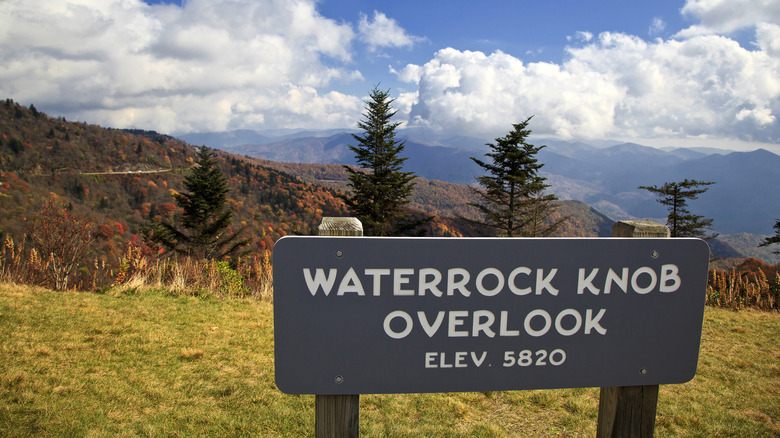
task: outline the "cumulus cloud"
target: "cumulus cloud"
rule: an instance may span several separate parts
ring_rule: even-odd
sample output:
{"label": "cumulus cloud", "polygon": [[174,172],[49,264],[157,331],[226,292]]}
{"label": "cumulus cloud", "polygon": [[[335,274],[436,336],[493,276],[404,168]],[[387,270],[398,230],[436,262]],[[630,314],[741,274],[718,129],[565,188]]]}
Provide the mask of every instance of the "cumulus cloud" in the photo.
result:
{"label": "cumulus cloud", "polygon": [[0,94],[25,102],[32,102],[45,111],[113,126],[132,126],[177,133],[198,130],[218,130],[245,127],[331,127],[335,124],[351,125],[361,112],[362,103],[359,98],[334,92],[318,91],[334,83],[362,79],[360,72],[330,65],[349,63],[355,34],[351,26],[322,17],[316,10],[314,1],[234,0],[188,0],[182,6],[168,5],[150,6],[138,0],[93,1],[89,0],[7,0],[0,3]]}
{"label": "cumulus cloud", "polygon": [[560,65],[551,63],[527,63],[501,52],[486,54],[448,48],[437,52],[433,59],[423,65],[409,65],[398,72],[398,78],[417,84],[418,90],[409,113],[411,125],[430,127],[439,131],[475,135],[500,135],[511,129],[511,124],[534,114],[533,133],[569,138],[635,137],[642,138],[674,137],[679,138],[703,136],[771,142],[780,141],[780,127],[776,121],[780,110],[780,59],[777,55],[780,27],[764,23],[757,34],[756,46],[761,50],[747,50],[731,39],[714,35],[693,37],[689,39],[647,42],[638,37],[619,33],[603,33],[584,45],[568,48],[568,59]]}
{"label": "cumulus cloud", "polygon": [[710,34],[723,34],[727,35],[737,30],[754,26],[760,23],[780,23],[780,2],[776,0],[687,0],[681,11],[683,15],[694,20],[698,23],[677,33],[679,37],[689,37]]}
{"label": "cumulus cloud", "polygon": [[[356,67],[356,42],[372,51],[412,47],[424,39],[409,34],[396,21],[375,10],[372,16],[362,15],[355,26],[323,17],[316,11],[317,0],[187,0],[182,5],[150,5],[138,0],[0,0],[0,96],[34,104],[46,112],[114,127],[137,127],[171,133],[248,128],[328,128],[354,126],[363,111],[362,97],[331,90],[364,79]],[[427,126],[444,133],[494,137],[505,134],[516,122],[534,114],[533,133],[570,138],[709,138],[780,142],[780,8],[777,0],[688,0],[681,12],[697,23],[670,39],[645,40],[637,36],[607,32],[596,35],[583,30],[571,35],[564,62],[527,62],[501,51],[489,53],[443,48],[427,62],[389,68],[405,84],[396,100],[399,119],[407,126]],[[754,31],[752,44],[739,44],[728,34],[747,28]],[[650,22],[650,36],[668,31],[660,17]]]}
{"label": "cumulus cloud", "polygon": [[600,137],[610,125],[614,114],[614,102],[621,100],[622,90],[598,73],[564,68],[552,63],[531,63],[526,65],[518,59],[499,51],[489,55],[479,52],[464,51],[448,48],[436,52],[435,58],[422,66],[409,65],[400,72],[399,77],[408,80],[418,78],[417,102],[412,105],[409,118],[411,126],[424,126],[439,131],[473,135],[492,135],[511,129],[511,123],[516,123],[528,116],[536,114],[534,132],[555,133],[564,137],[585,136]]}
{"label": "cumulus cloud", "polygon": [[360,39],[366,43],[371,51],[386,47],[412,47],[415,43],[424,40],[420,37],[410,35],[393,19],[389,18],[383,13],[374,10],[373,19],[371,22],[366,15],[361,13],[358,28]]}

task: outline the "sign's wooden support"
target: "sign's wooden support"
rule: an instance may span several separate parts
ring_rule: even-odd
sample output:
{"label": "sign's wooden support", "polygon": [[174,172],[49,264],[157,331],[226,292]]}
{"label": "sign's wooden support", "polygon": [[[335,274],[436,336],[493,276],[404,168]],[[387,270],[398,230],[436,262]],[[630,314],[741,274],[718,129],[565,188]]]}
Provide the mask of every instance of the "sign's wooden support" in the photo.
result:
{"label": "sign's wooden support", "polygon": [[[653,438],[659,389],[659,385],[647,385],[645,386],[615,387],[600,387],[599,409],[597,424],[597,438],[625,437],[630,438]],[[612,231],[613,237],[634,237],[666,238],[670,237],[670,230],[665,226],[649,221],[621,221],[614,224]]]}
{"label": "sign's wooden support", "polygon": [[355,437],[359,437],[359,395],[315,395],[315,436],[318,438]]}
{"label": "sign's wooden support", "polygon": [[[347,395],[315,395],[315,438],[330,438],[343,437],[350,438],[359,436],[359,394],[351,394]],[[341,217],[324,217],[319,227],[318,234],[322,236],[363,236],[362,224],[357,218]]]}
{"label": "sign's wooden support", "polygon": [[659,385],[646,385],[644,386],[614,387],[601,387],[600,392],[597,433],[597,438],[652,438],[654,431],[655,419],[659,388]]}

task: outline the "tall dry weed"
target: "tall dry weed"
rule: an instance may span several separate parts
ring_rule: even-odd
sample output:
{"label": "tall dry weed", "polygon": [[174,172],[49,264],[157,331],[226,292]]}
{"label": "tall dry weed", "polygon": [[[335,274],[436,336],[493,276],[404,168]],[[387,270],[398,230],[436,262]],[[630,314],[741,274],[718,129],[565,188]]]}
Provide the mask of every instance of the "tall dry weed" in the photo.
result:
{"label": "tall dry weed", "polygon": [[739,272],[733,267],[729,272],[716,270],[710,271],[707,290],[707,305],[734,309],[749,308],[754,308],[762,310],[777,311],[780,307],[780,273],[775,274],[775,278],[770,281],[762,269],[756,267],[757,271]]}
{"label": "tall dry weed", "polygon": [[2,247],[0,255],[0,281],[8,283],[29,284],[47,287],[52,286],[48,273],[53,257],[49,256],[43,255],[35,248],[28,247],[28,240],[25,234],[17,244],[10,235],[6,235]]}
{"label": "tall dry weed", "polygon": [[[130,243],[119,258],[118,266],[96,258],[81,268],[85,273],[68,286],[73,289],[99,291],[111,290],[118,294],[132,293],[144,289],[164,290],[168,294],[178,295],[249,297],[260,300],[270,300],[272,296],[272,279],[269,253],[241,257],[231,265],[227,261],[199,260],[189,257],[161,257],[158,249],[143,242],[135,241]],[[6,235],[0,247],[0,282],[41,286],[51,288],[55,286],[48,272],[54,259],[51,255],[46,257],[36,248],[29,246],[29,241],[25,236],[17,242],[10,236]]]}
{"label": "tall dry weed", "polygon": [[196,259],[192,257],[161,257],[156,247],[148,247],[144,244],[131,243],[126,250],[113,284],[118,291],[133,291],[140,288],[163,289],[174,295],[206,295],[240,297],[252,297],[256,299],[270,299],[272,287],[271,269],[268,254],[264,253],[259,256],[244,256],[235,261],[233,266],[226,261]]}

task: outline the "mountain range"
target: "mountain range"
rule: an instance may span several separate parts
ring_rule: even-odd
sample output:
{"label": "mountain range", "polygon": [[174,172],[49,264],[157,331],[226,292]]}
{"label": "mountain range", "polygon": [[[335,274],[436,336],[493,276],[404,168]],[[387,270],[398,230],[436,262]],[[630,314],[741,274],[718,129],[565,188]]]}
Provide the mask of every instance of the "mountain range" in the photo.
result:
{"label": "mountain range", "polygon": [[[182,180],[194,163],[196,147],[172,136],[144,130],[119,130],[52,117],[7,99],[0,102],[0,240],[10,237],[21,242],[26,231],[25,218],[33,217],[45,200],[54,198],[76,214],[86,216],[99,230],[99,259],[117,264],[124,248],[155,220],[172,220],[177,210],[173,195],[183,190]],[[228,203],[233,208],[235,229],[244,229],[253,253],[270,249],[278,237],[290,234],[312,234],[323,216],[342,216],[350,214],[341,197],[347,186],[347,175],[343,165],[323,163],[302,164],[253,158],[217,150],[216,159],[231,188]],[[478,156],[485,151],[466,148],[476,141],[468,138],[432,139],[410,134],[407,151],[420,151],[409,159],[417,174],[452,175],[448,178],[416,178],[410,205],[413,215],[435,215],[427,231],[432,236],[471,236],[476,232],[460,217],[474,217],[475,211],[467,203],[476,201],[474,193],[467,185],[448,182],[443,179],[468,179],[464,170],[474,165],[468,156]],[[614,221],[584,202],[566,199],[557,203],[556,217],[567,217],[559,236],[608,236]],[[351,132],[282,132],[264,133],[264,144],[308,144],[313,154],[347,150]],[[755,247],[762,237],[744,234],[709,241],[714,253],[721,257],[757,257],[772,263],[780,260],[762,256],[768,249]],[[750,198],[771,196],[770,184],[763,183],[744,193]],[[232,134],[233,142],[257,141],[258,134],[250,131]],[[717,162],[719,157],[706,154],[702,157],[686,151],[676,151],[692,162],[706,158]],[[557,155],[562,161],[582,159],[558,147]],[[569,191],[574,194],[584,182],[571,178]],[[592,177],[591,192],[602,182]],[[552,141],[545,154],[556,147]],[[774,155],[765,159],[771,166]],[[289,153],[296,147],[280,149]],[[605,147],[592,146],[596,152]],[[218,139],[223,134],[209,134]]]}
{"label": "mountain range", "polygon": [[[780,217],[780,192],[771,188],[780,181],[780,156],[763,149],[747,152],[716,153],[707,149],[677,148],[660,149],[632,143],[600,143],[596,145],[580,141],[565,141],[554,139],[532,139],[533,144],[546,146],[536,155],[543,164],[542,173],[551,185],[549,190],[562,199],[583,201],[614,220],[645,218],[664,222],[667,212],[650,192],[637,188],[686,179],[716,182],[698,199],[689,201],[689,209],[694,213],[713,219],[713,231],[725,234],[746,233],[772,235],[775,218]],[[238,154],[280,162],[355,164],[354,155],[347,145],[355,143],[350,131],[266,133],[249,131],[184,135],[179,138],[194,144],[201,144]],[[481,170],[469,157],[481,158],[488,149],[481,140],[465,138],[431,139],[412,132],[399,131],[399,138],[405,139],[405,169],[425,178],[467,185],[474,184]]]}

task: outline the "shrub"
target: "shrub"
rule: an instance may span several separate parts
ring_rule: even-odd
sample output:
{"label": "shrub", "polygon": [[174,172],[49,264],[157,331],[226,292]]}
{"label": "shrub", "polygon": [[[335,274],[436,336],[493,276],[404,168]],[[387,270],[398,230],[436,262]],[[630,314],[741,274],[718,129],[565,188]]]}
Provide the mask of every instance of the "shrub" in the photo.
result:
{"label": "shrub", "polygon": [[67,290],[70,281],[79,269],[84,266],[92,250],[91,246],[96,237],[95,228],[90,220],[76,215],[65,208],[58,206],[52,198],[43,204],[40,210],[32,219],[27,221],[27,228],[32,246],[31,253],[31,261],[28,267],[35,278],[41,280],[40,285],[50,287],[56,290]]}

